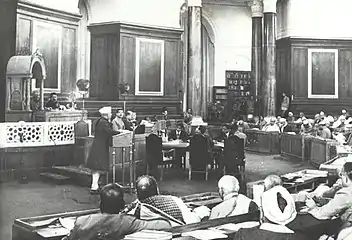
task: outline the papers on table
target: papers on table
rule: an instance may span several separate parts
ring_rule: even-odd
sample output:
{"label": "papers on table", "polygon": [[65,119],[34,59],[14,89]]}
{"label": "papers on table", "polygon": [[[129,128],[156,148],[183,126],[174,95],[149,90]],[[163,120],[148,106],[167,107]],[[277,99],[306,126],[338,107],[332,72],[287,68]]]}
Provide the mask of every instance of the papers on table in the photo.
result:
{"label": "papers on table", "polygon": [[239,229],[244,228],[251,228],[256,227],[260,225],[259,222],[253,221],[248,221],[250,222],[245,222],[236,224],[232,223],[226,224],[219,226],[215,227],[214,229],[218,230],[231,231],[237,232]]}
{"label": "papers on table", "polygon": [[143,231],[138,232],[128,235],[125,236],[124,240],[154,240],[152,239],[159,240],[167,240],[172,239],[172,233],[161,231],[145,230],[141,230]]}
{"label": "papers on table", "polygon": [[224,148],[224,143],[222,142],[217,142],[213,145],[221,148]]}
{"label": "papers on table", "polygon": [[39,235],[46,239],[60,236],[64,236],[68,235],[70,231],[67,229],[63,227],[51,228],[47,227],[49,228],[38,229],[40,230],[36,231],[38,235]]}
{"label": "papers on table", "polygon": [[202,240],[222,239],[227,239],[227,235],[224,234],[225,232],[219,230],[213,229],[208,229],[206,230],[197,230],[189,232],[183,233],[182,236],[185,237],[191,237]]}
{"label": "papers on table", "polygon": [[62,227],[66,228],[68,230],[72,230],[74,228],[75,220],[76,222],[76,217],[68,217],[66,218],[59,218],[59,221]]}
{"label": "papers on table", "polygon": [[58,218],[52,218],[48,219],[39,221],[34,221],[29,223],[31,227],[36,228],[43,227],[53,224],[56,220],[57,222]]}

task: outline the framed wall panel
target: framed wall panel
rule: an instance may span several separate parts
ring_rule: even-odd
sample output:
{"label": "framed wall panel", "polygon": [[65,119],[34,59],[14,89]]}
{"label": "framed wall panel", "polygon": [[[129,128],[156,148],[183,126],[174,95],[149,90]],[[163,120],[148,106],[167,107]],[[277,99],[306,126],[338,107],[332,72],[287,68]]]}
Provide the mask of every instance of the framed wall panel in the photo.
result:
{"label": "framed wall panel", "polygon": [[62,89],[61,89],[63,93],[69,93],[73,91],[76,91],[76,84],[75,84],[77,76],[77,62],[76,41],[76,29],[72,28],[63,28],[62,49],[62,55],[61,62],[62,66],[61,71],[61,83]]}
{"label": "framed wall panel", "polygon": [[338,78],[339,74],[338,61],[338,49],[308,49],[308,98],[329,98],[333,99],[338,98],[338,84],[339,80]]}
{"label": "framed wall panel", "polygon": [[135,95],[154,96],[164,96],[164,42],[165,41],[161,40],[142,38],[136,38],[136,57],[135,80]]}
{"label": "framed wall panel", "polygon": [[29,19],[18,17],[17,23],[16,38],[16,55],[30,55],[31,53],[31,32],[32,24],[30,19]]}
{"label": "framed wall panel", "polygon": [[54,24],[37,21],[33,21],[33,43],[32,52],[34,52],[38,49],[43,56],[45,61],[47,76],[44,82],[44,90],[49,92],[54,91],[61,92],[61,69],[62,65],[61,61],[62,53],[62,26]]}

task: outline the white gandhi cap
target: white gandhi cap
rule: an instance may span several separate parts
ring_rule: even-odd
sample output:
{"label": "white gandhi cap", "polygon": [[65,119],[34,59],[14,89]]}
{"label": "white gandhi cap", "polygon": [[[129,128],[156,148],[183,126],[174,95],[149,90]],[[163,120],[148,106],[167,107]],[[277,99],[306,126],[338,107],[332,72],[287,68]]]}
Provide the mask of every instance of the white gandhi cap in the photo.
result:
{"label": "white gandhi cap", "polygon": [[112,108],[110,107],[104,107],[100,109],[99,108],[99,113],[103,115],[104,114],[108,114],[112,112]]}

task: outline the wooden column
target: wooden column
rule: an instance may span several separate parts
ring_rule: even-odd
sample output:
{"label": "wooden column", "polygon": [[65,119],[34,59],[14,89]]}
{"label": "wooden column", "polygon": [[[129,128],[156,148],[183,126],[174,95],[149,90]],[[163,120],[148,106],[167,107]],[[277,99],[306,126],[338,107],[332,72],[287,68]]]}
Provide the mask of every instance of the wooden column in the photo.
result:
{"label": "wooden column", "polygon": [[188,102],[187,106],[193,110],[193,116],[200,116],[204,118],[203,106],[204,102],[202,102],[202,94],[204,94],[202,91],[203,87],[202,70],[202,53],[201,20],[202,11],[201,8],[201,0],[189,0],[188,3],[188,62],[187,60],[188,66],[188,81],[187,102]]}
{"label": "wooden column", "polygon": [[10,58],[15,55],[16,45],[16,30],[17,8],[18,0],[0,0],[0,23],[1,21],[0,28],[0,66],[0,122],[4,122],[5,118],[6,88],[7,90],[6,83],[6,73],[7,63]]}
{"label": "wooden column", "polygon": [[264,39],[263,52],[264,56],[263,67],[263,75],[262,94],[263,112],[264,116],[276,116],[276,62],[276,47],[275,43],[276,37],[276,0],[264,0]]}
{"label": "wooden column", "polygon": [[262,37],[263,39],[262,33],[263,23],[262,25],[263,17],[263,4],[262,0],[254,0],[250,3],[252,14],[252,57],[251,61],[252,77],[252,87],[251,91],[254,96],[255,103],[254,108],[254,115],[263,115],[263,110],[260,106],[261,96],[260,98],[261,93],[262,77]]}

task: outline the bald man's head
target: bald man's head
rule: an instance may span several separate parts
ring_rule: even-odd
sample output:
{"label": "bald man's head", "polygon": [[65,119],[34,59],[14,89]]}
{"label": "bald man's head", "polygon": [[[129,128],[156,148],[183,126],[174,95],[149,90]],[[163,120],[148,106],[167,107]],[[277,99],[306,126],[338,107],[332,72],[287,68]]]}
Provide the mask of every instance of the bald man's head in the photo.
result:
{"label": "bald man's head", "polygon": [[276,186],[282,186],[282,180],[279,176],[272,174],[273,175],[268,175],[264,180],[264,187],[265,191],[266,191]]}
{"label": "bald man's head", "polygon": [[240,188],[238,180],[234,176],[226,175],[220,179],[218,183],[219,193],[222,198],[229,194],[234,194],[232,193],[238,194]]}
{"label": "bald man's head", "polygon": [[154,177],[145,175],[144,175],[140,177],[139,177],[136,182],[137,196],[140,201],[141,201],[149,197],[154,196],[159,194],[159,191],[157,183]]}

